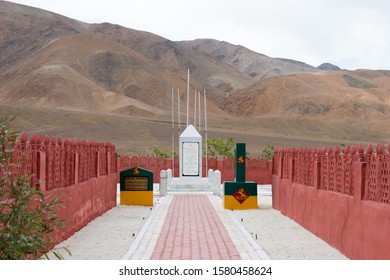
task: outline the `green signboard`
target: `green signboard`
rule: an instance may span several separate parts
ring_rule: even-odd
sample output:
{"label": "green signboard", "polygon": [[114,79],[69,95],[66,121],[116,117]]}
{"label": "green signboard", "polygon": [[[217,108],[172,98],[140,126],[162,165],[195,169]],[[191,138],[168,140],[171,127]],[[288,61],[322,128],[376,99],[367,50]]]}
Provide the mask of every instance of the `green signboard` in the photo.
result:
{"label": "green signboard", "polygon": [[120,191],[153,191],[153,174],[151,171],[137,167],[134,167],[120,172]]}

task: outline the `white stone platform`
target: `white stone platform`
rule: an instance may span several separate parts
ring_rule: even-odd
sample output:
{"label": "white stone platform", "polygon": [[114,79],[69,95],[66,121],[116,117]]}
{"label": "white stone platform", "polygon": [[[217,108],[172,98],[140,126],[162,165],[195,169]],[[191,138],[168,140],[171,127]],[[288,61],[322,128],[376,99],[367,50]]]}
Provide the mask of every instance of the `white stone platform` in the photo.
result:
{"label": "white stone platform", "polygon": [[171,182],[168,182],[168,189],[167,187],[168,192],[213,192],[213,185],[210,183],[208,178],[195,179],[172,178]]}

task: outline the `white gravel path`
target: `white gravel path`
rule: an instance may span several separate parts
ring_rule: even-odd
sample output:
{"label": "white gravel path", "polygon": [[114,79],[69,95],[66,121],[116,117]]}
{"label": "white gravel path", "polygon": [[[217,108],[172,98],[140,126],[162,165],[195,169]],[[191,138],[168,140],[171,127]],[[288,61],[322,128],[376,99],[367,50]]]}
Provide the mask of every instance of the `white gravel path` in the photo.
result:
{"label": "white gravel path", "polygon": [[[278,211],[272,208],[272,201],[270,186],[259,186],[258,196],[260,209],[235,211],[223,209],[221,198],[217,196],[209,195],[213,204],[233,240],[236,238],[237,246],[245,246],[246,254],[244,259],[266,258],[284,260],[346,259],[346,257],[323,241],[303,228],[292,220],[284,216]],[[141,206],[124,206],[118,205],[93,221],[69,238],[56,246],[55,248],[65,259],[80,260],[119,260],[128,254],[131,247],[142,247],[133,257],[142,259],[149,254],[150,248],[145,251],[146,244],[153,243],[152,239],[156,237],[156,233],[152,234],[153,230],[146,230],[145,238],[137,238],[143,227],[152,213],[151,207]],[[168,209],[166,204],[172,201],[155,195],[155,210],[160,203],[162,209]],[[162,225],[161,215],[154,215],[157,227]],[[241,237],[245,229],[248,243],[238,240],[237,236]],[[73,255],[69,256],[62,248],[67,247]],[[55,259],[51,252],[50,259]],[[140,244],[134,244],[135,239]],[[250,243],[252,248],[247,248]]]}
{"label": "white gravel path", "polygon": [[289,218],[283,215],[278,211],[272,208],[272,201],[271,186],[260,186],[258,193],[259,209],[249,210],[239,210],[231,211],[234,215],[263,249],[269,255],[271,259],[286,260],[330,260],[347,259],[345,256],[322,240]]}
{"label": "white gravel path", "polygon": [[[126,253],[130,244],[135,240],[138,234],[151,212],[150,207],[138,206],[121,206],[119,205],[111,209],[101,216],[92,221],[86,226],[64,241],[57,245],[54,249],[61,253],[65,259],[82,260],[120,260]],[[73,256],[70,256],[62,248],[68,248]]]}

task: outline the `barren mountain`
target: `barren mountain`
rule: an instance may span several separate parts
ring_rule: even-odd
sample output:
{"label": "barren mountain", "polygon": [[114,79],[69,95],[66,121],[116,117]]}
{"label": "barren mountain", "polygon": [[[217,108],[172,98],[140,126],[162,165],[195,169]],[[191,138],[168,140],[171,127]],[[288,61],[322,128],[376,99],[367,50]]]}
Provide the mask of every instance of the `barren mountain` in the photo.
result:
{"label": "barren mountain", "polygon": [[341,70],[338,66],[330,63],[323,63],[317,67],[317,69],[324,70],[335,70],[333,71]]}
{"label": "barren mountain", "polygon": [[[272,58],[252,51],[244,47],[209,39],[201,39],[184,42],[174,42],[152,33],[130,29],[110,23],[88,24],[46,11],[0,0],[0,114],[15,112],[18,116],[15,125],[18,130],[113,142],[120,153],[147,153],[154,145],[170,150],[173,131],[178,139],[177,125],[172,131],[171,118],[171,93],[173,88],[175,107],[174,120],[178,122],[177,109],[177,92],[180,91],[181,130],[184,128],[185,118],[187,69],[190,68],[190,123],[194,122],[194,91],[207,92],[208,136],[233,137],[236,141],[247,142],[250,153],[256,156],[267,144],[291,146],[388,141],[390,133],[382,129],[389,123],[390,111],[390,71],[324,71],[291,59]],[[203,95],[200,102],[203,110]]]}
{"label": "barren mountain", "polygon": [[317,69],[305,63],[297,61],[291,59],[273,58],[266,56],[267,55],[257,53],[239,45],[234,45],[227,42],[223,42],[212,39],[196,39],[198,40],[179,42],[183,45],[196,50],[201,50],[225,63],[230,65],[240,72],[244,73],[258,80],[260,80],[268,77],[286,75],[310,72],[315,72]]}
{"label": "barren mountain", "polygon": [[309,116],[315,119],[328,119],[343,120],[347,122],[351,122],[357,119],[362,120],[386,120],[390,115],[390,88],[389,83],[390,71],[380,71],[360,70],[353,72],[343,71],[323,72],[267,78],[260,81],[247,88],[235,92],[226,102],[225,107],[229,112],[248,117],[270,115],[279,115],[288,117],[299,116]]}
{"label": "barren mountain", "polygon": [[[160,113],[150,107],[161,109],[170,105],[170,88],[186,89],[186,69],[191,67],[192,90],[210,89],[209,81],[228,84],[231,90],[251,85],[251,78],[239,73],[231,74],[231,70],[226,64],[218,65],[218,61],[209,57],[200,56],[181,47],[175,43],[153,34],[129,29],[108,23],[93,25],[83,24],[64,17],[37,9],[2,1],[0,7],[2,32],[0,66],[2,70],[1,100],[8,103],[15,102],[32,105],[101,110],[108,112],[118,111],[134,115],[133,108],[144,111]],[[224,93],[218,83],[208,96],[218,101]],[[182,91],[182,103],[185,95]]]}

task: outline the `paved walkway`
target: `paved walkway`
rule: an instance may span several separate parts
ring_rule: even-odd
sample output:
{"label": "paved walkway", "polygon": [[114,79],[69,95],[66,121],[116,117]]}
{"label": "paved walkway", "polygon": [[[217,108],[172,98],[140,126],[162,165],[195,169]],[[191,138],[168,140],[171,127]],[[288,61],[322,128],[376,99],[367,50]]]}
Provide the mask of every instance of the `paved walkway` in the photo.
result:
{"label": "paved walkway", "polygon": [[[320,239],[277,211],[272,208],[271,186],[258,186],[259,209],[228,211],[222,207],[222,197],[209,193],[195,194],[171,193],[162,197],[155,191],[154,207],[118,205],[91,222],[68,239],[57,245],[55,249],[62,254],[65,259],[78,260],[154,260],[172,259],[176,260],[187,259],[205,260],[226,259],[256,260],[263,259],[305,259],[309,260],[320,259],[346,259],[343,255]],[[68,248],[73,254],[68,255],[62,248]],[[51,254],[49,259],[56,259]]]}
{"label": "paved walkway", "polygon": [[174,196],[167,216],[151,259],[158,260],[170,260],[174,259],[183,260],[228,260],[241,259],[237,250],[222,222],[217,213],[214,209],[207,195],[178,195]]}
{"label": "paved walkway", "polygon": [[232,218],[223,210],[214,196],[202,194],[176,194],[161,198],[161,202],[153,212],[138,235],[139,238],[133,242],[128,252],[122,259],[145,260],[222,260],[245,259],[258,259],[263,258],[268,259],[268,256],[260,250],[264,254],[259,256],[256,247],[257,243],[250,237],[243,235],[242,232],[246,230],[241,226],[236,224]]}

